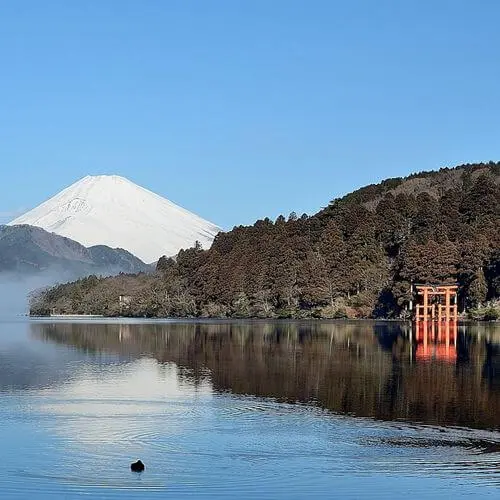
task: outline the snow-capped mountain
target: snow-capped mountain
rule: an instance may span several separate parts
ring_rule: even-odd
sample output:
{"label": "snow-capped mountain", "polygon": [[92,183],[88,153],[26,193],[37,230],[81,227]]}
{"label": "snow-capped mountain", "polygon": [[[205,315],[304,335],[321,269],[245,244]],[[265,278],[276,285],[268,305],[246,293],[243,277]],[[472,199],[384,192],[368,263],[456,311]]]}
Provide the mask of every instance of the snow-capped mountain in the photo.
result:
{"label": "snow-capped mountain", "polygon": [[158,195],[133,183],[125,178],[114,175],[102,175],[85,177],[32,210],[10,222],[10,226],[24,224],[41,227],[47,231],[76,240],[85,246],[104,245],[114,248],[123,248],[148,263],[154,262],[163,255],[173,256],[182,248],[189,248],[198,240],[205,249],[209,247],[220,228]]}

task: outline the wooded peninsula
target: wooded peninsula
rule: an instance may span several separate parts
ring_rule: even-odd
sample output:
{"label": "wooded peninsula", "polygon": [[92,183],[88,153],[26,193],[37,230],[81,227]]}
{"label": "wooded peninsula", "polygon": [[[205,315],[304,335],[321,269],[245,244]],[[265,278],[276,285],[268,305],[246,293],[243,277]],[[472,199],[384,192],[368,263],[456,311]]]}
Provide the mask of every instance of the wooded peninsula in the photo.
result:
{"label": "wooded peninsula", "polygon": [[313,216],[292,214],[287,217],[280,216],[274,221],[267,218],[247,227],[239,226],[218,234],[209,250],[203,250],[199,244],[181,251],[174,257],[161,257],[154,273],[122,274],[112,277],[90,276],[71,283],[58,285],[34,295],[30,302],[30,315],[69,314],[90,314],[110,316],[154,317],[315,318],[408,318],[412,283],[455,283],[459,285],[459,310],[476,319],[500,319],[500,163],[489,162],[414,174],[404,178],[394,178],[365,187],[332,202]]}

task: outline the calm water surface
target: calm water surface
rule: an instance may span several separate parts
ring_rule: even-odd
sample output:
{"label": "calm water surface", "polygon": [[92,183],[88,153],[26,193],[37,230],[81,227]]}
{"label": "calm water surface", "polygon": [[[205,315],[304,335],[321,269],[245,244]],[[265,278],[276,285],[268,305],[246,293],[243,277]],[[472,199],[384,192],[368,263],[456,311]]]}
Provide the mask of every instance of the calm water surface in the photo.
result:
{"label": "calm water surface", "polygon": [[[470,495],[498,498],[500,493],[500,325],[478,325],[431,332],[413,331],[409,325],[375,323],[295,322],[66,322],[6,320],[0,322],[0,440],[2,455],[0,498],[186,498],[400,498],[405,496],[443,498]],[[143,474],[130,473],[129,462],[141,457],[147,468]]]}

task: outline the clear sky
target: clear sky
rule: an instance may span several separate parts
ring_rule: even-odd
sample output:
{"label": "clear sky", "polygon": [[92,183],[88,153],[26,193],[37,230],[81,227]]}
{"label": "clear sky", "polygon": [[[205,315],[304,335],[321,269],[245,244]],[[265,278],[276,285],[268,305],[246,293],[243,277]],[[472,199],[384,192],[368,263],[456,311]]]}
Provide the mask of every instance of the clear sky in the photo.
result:
{"label": "clear sky", "polygon": [[359,187],[389,177],[469,162],[500,159],[500,44],[498,34],[500,1],[325,0],[78,0],[0,0],[0,223],[20,210],[30,208],[87,174],[120,174],[226,228],[291,211],[313,213],[333,198]]}

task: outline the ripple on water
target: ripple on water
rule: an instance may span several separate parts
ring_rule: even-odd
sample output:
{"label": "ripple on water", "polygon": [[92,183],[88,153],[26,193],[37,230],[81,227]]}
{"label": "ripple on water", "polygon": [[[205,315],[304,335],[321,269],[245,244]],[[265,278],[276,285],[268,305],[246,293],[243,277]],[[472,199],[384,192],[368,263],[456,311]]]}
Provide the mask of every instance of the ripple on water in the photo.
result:
{"label": "ripple on water", "polygon": [[[43,492],[48,499],[64,492],[70,496],[88,493],[101,496],[131,496],[142,493],[175,498],[187,495],[231,498],[236,491],[241,498],[279,497],[283,491],[325,495],[333,477],[341,485],[349,478],[351,486],[357,476],[365,481],[377,475],[433,475],[437,477],[447,474],[482,482],[490,474],[489,484],[498,485],[498,442],[488,433],[478,434],[457,430],[445,431],[431,427],[388,423],[330,414],[317,408],[252,398],[224,396],[202,399],[196,406],[190,401],[131,401],[69,400],[47,399],[42,412],[50,418],[39,421],[51,437],[37,458],[34,450],[28,450],[33,469],[17,468],[8,471],[9,480],[2,480],[2,489],[13,498],[21,489],[27,495]],[[146,464],[146,472],[140,475],[129,473],[129,463],[140,457]],[[54,458],[62,461],[52,470],[50,463]],[[43,465],[45,459],[49,461],[46,473]]]}
{"label": "ripple on water", "polygon": [[[390,485],[410,479],[410,484],[446,498],[450,494],[448,477],[461,482],[461,489],[470,484],[497,487],[499,475],[498,435],[465,429],[444,429],[399,422],[386,422],[329,413],[315,406],[227,393],[214,394],[211,387],[200,390],[181,384],[174,364],[163,367],[150,358],[137,362],[104,366],[108,361],[84,360],[81,374],[76,373],[68,383],[38,390],[2,395],[0,418],[8,424],[9,432],[0,429],[0,444],[10,459],[0,480],[0,498],[74,498],[86,495],[101,498],[179,498],[187,496],[219,498],[282,498],[386,496]],[[147,465],[144,474],[130,473],[130,463],[140,458]]]}
{"label": "ripple on water", "polygon": [[[362,444],[376,452],[371,455],[376,455],[380,449],[383,453],[385,458],[378,465],[386,467],[389,463],[392,469],[402,470],[411,475],[420,475],[425,474],[450,476],[457,479],[464,476],[478,480],[486,479],[493,472],[495,477],[490,477],[489,482],[496,485],[500,484],[500,475],[498,471],[500,464],[500,441],[496,433],[476,431],[469,429],[451,429],[447,430],[425,426],[420,427],[410,426],[406,429],[402,428],[397,435],[368,436],[361,439]],[[375,458],[373,467],[377,467],[377,460]],[[392,425],[386,424],[389,429]]]}

